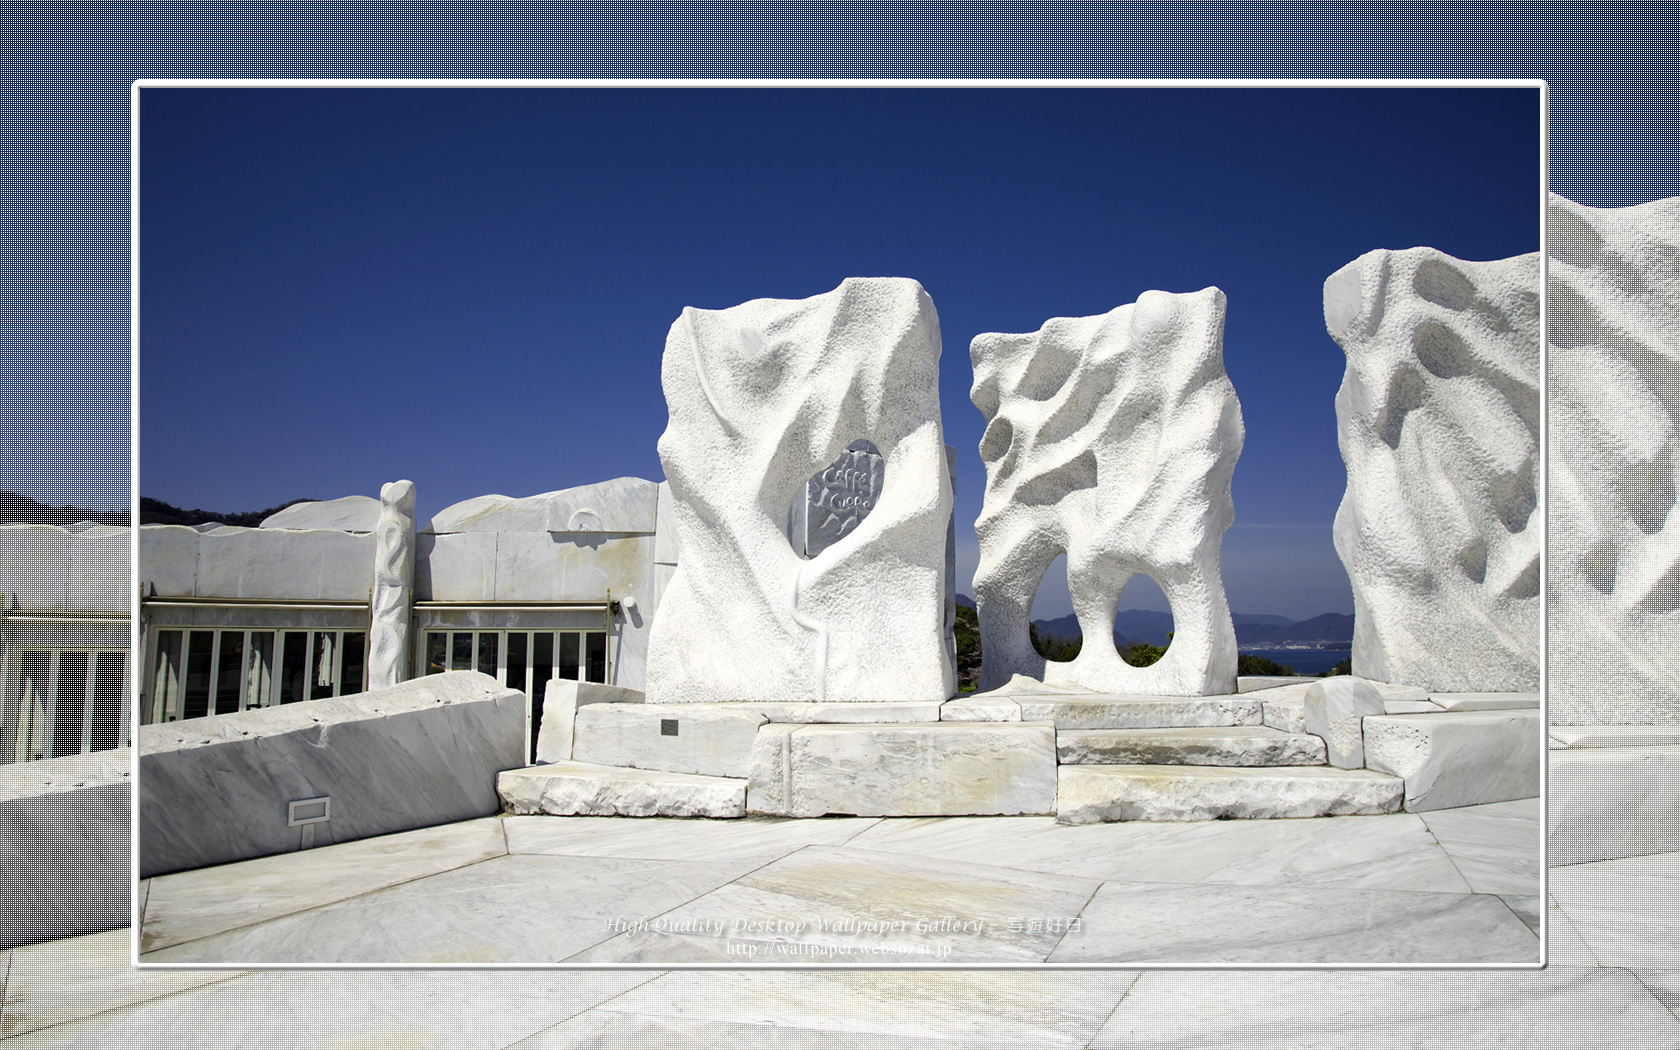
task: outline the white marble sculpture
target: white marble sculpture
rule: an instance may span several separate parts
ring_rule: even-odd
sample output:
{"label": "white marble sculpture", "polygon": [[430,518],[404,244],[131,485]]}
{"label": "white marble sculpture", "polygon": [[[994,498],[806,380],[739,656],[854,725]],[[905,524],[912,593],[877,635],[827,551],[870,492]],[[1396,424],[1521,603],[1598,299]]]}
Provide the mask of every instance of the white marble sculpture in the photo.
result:
{"label": "white marble sculpture", "polygon": [[[1212,287],[1192,294],[1150,293],[1101,317],[1051,319],[1035,334],[983,334],[972,341],[973,401],[989,421],[980,449],[989,474],[978,527],[980,559],[974,582],[984,653],[981,689],[1003,686],[1016,674],[1100,691],[1189,696],[1236,692],[1237,645],[1219,569],[1219,544],[1234,515],[1229,486],[1245,435],[1238,400],[1224,370],[1222,352],[1225,296]],[[1142,572],[1157,580],[1171,605],[1176,633],[1166,654],[1152,666],[1135,669],[1123,661],[1111,641],[1114,620],[1126,580]],[[1070,597],[1085,640],[1072,662],[1047,662],[1030,647],[1029,620],[1034,597],[1047,568],[1065,551]]]}
{"label": "white marble sculpture", "polygon": [[[663,358],[663,380],[670,420],[658,447],[670,488],[682,555],[655,616],[649,643],[646,694],[649,703],[750,700],[943,701],[954,689],[953,669],[943,641],[946,531],[952,496],[943,447],[938,398],[939,325],[932,301],[915,281],[895,278],[851,279],[832,292],[801,301],[759,299],[725,310],[686,309],[670,330]],[[885,482],[873,509],[854,531],[808,560],[796,553],[785,534],[788,507],[810,477],[858,438],[871,441],[885,459]]]}
{"label": "white marble sculpture", "polygon": [[1539,317],[1539,255],[1467,263],[1430,248],[1369,252],[1326,279],[1323,301],[1327,331],[1346,352],[1346,375],[1336,398],[1339,443],[1349,479],[1335,520],[1333,540],[1352,584],[1355,603],[1352,672],[1365,678],[1448,691],[1518,691],[1538,688],[1541,521],[1537,508]]}
{"label": "white marble sculpture", "polygon": [[1552,723],[1680,723],[1680,515],[1673,513],[1680,484],[1680,197],[1623,208],[1592,209],[1553,195],[1549,211],[1549,285],[1548,626],[1549,700]]}
{"label": "white marble sculpture", "polygon": [[407,677],[409,663],[410,619],[415,561],[415,486],[411,481],[403,480],[383,485],[380,498],[380,513],[374,529],[375,551],[373,579],[370,601],[370,623],[368,669],[368,689],[378,689],[396,685]]}

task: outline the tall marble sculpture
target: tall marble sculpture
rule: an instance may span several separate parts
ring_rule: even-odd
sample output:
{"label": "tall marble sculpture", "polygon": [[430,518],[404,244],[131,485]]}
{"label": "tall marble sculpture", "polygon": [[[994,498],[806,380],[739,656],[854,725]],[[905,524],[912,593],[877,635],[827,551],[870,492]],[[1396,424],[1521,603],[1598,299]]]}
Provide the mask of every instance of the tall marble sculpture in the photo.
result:
{"label": "tall marble sculpture", "polygon": [[1354,675],[1442,691],[1528,691],[1538,689],[1541,531],[1537,484],[1539,408],[1539,256],[1485,262],[1464,262],[1430,248],[1369,252],[1327,278],[1323,295],[1326,329],[1346,353],[1346,373],[1335,403],[1348,487],[1335,519],[1334,542],[1354,589],[1355,626],[1351,657]]}
{"label": "tall marble sculpture", "polygon": [[[670,421],[658,448],[670,487],[682,554],[656,615],[649,640],[646,700],[655,703],[758,700],[831,701],[934,701],[952,695],[955,675],[943,640],[946,532],[952,497],[943,444],[938,401],[939,323],[931,300],[915,281],[894,278],[850,279],[834,291],[801,301],[759,299],[725,310],[686,309],[667,335],[662,374]],[[871,442],[884,458],[883,484],[866,519],[808,560],[795,551],[786,536],[787,508],[809,479],[859,438]]]}
{"label": "tall marble sculpture", "polygon": [[1673,512],[1680,483],[1680,197],[1623,208],[1592,209],[1553,195],[1549,205],[1548,622],[1549,704],[1556,724],[1599,723],[1680,724],[1680,516]]}
{"label": "tall marble sculpture", "polygon": [[[1035,334],[982,334],[972,342],[973,401],[989,422],[979,449],[989,474],[978,527],[980,559],[974,585],[983,639],[982,690],[1004,685],[1015,673],[1100,691],[1189,696],[1236,692],[1237,645],[1219,568],[1220,541],[1235,516],[1229,488],[1244,436],[1240,406],[1222,364],[1225,294],[1213,287],[1188,295],[1153,291],[1101,317],[1051,319]],[[1112,643],[1113,624],[1125,582],[1139,572],[1155,578],[1171,605],[1176,633],[1165,655],[1150,667],[1134,668],[1124,662]],[[1030,646],[1029,621],[1034,596],[1050,564],[1066,552],[1069,592],[1085,643],[1071,662],[1047,662]]]}
{"label": "tall marble sculpture", "polygon": [[415,486],[410,480],[386,483],[381,490],[379,514],[374,529],[375,559],[370,607],[368,689],[378,689],[395,685],[407,678],[410,638],[410,616],[415,560]]}

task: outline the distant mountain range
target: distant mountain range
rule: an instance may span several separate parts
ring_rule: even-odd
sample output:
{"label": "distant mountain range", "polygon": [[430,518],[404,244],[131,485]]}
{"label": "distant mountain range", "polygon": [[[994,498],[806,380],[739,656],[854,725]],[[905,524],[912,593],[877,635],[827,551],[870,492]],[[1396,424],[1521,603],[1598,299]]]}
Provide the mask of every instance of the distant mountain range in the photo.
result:
{"label": "distant mountain range", "polygon": [[[1273,614],[1233,613],[1232,618],[1239,646],[1252,648],[1279,645],[1352,641],[1354,617],[1349,614],[1325,613],[1299,622]],[[1116,618],[1114,635],[1116,647],[1123,649],[1137,642],[1166,647],[1172,628],[1172,618],[1169,613],[1135,609],[1121,611]],[[1073,613],[1062,617],[1033,621],[1041,636],[1072,640],[1083,636]],[[975,606],[971,597],[959,594],[956,599],[960,605]]]}

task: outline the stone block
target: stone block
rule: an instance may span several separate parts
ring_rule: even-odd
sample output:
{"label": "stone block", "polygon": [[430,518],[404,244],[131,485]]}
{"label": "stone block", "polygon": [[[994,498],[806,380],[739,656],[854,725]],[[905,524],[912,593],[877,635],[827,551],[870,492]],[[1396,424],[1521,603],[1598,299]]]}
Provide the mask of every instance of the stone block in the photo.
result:
{"label": "stone block", "polygon": [[572,758],[577,762],[723,777],[746,778],[756,735],[767,720],[763,714],[749,709],[695,704],[605,703],[578,707],[576,712]]}
{"label": "stone block", "polygon": [[590,533],[496,533],[493,592],[497,601],[605,601],[609,590],[614,598],[651,596],[654,541],[652,535],[599,536]]}
{"label": "stone block", "polygon": [[1680,726],[1623,725],[1563,726],[1554,724],[1549,727],[1549,735],[1553,741],[1570,748],[1626,747],[1647,748],[1680,743]]}
{"label": "stone block", "polygon": [[[832,292],[799,301],[760,299],[725,310],[686,309],[669,331],[663,359],[663,381],[670,421],[658,445],[681,541],[681,557],[654,619],[648,647],[647,694],[652,703],[747,701],[944,701],[954,690],[954,671],[944,643],[944,562],[952,497],[939,414],[939,328],[932,302],[916,282],[898,278],[849,278]],[[870,440],[884,458],[885,484],[868,518],[845,540],[806,560],[786,538],[787,503],[808,479],[859,438]]]}
{"label": "stone block", "polygon": [[[977,335],[970,348],[975,377],[970,398],[988,421],[979,449],[989,475],[977,530],[981,554],[973,582],[984,655],[980,688],[993,690],[1017,674],[1094,690],[1187,696],[1235,693],[1238,646],[1219,569],[1220,541],[1234,518],[1230,481],[1245,438],[1240,407],[1224,367],[1222,348],[1226,301],[1218,287],[1187,294],[1153,291],[1102,316],[1049,319],[1036,333]],[[1166,654],[1150,667],[1130,667],[1109,640],[1124,586],[1137,573],[1153,577],[1171,605],[1176,636]],[[1086,643],[1074,661],[1048,663],[1029,643],[1030,610],[1045,572],[1065,552],[1069,595]]]}
{"label": "stone block", "polygon": [[1234,694],[1203,697],[1147,696],[1039,696],[1022,694],[1015,697],[1024,721],[1048,721],[1058,729],[1158,728],[1165,727],[1255,725],[1261,721],[1263,704],[1261,700]]}
{"label": "stone block", "polygon": [[[494,785],[497,772],[525,765],[525,696],[477,672],[461,671],[423,677],[394,687],[354,695],[140,727],[139,741],[140,877],[296,850],[308,843],[319,845],[491,815],[501,808]],[[289,802],[330,797],[328,821],[289,827]]]}
{"label": "stone block", "polygon": [[1385,703],[1380,693],[1370,684],[1346,678],[1331,678],[1309,685],[1303,696],[1303,731],[1322,738],[1326,744],[1328,765],[1344,769],[1356,769],[1366,766],[1363,741],[1363,719],[1368,716],[1386,714]]}
{"label": "stone block", "polygon": [[1431,692],[1429,700],[1441,710],[1455,711],[1537,709],[1541,706],[1539,692],[1461,692],[1457,693]]}
{"label": "stone block", "polygon": [[[1305,732],[1304,701],[1306,690],[1325,679],[1311,678],[1292,684],[1258,691],[1255,697],[1263,702],[1262,724],[1287,732]],[[1339,679],[1368,683],[1382,695],[1386,713],[1391,714],[1431,712],[1441,710],[1427,701],[1427,692],[1421,688],[1377,681],[1351,676],[1335,676]]]}
{"label": "stone block", "polygon": [[319,530],[305,531],[229,527],[198,535],[197,593],[202,597],[250,598],[272,600],[334,600],[367,602],[373,584],[374,542],[372,535]]}
{"label": "stone block", "polygon": [[497,778],[497,789],[507,812],[515,814],[545,814],[563,816],[690,817],[731,818],[745,816],[746,780],[604,766],[572,761],[505,771]]}
{"label": "stone block", "polygon": [[1046,723],[940,723],[913,725],[765,725],[759,732],[753,748],[747,805],[750,812],[784,816],[815,817],[833,813],[863,816],[941,816],[1047,814],[1054,811],[1056,788],[1054,729]]}
{"label": "stone block", "polygon": [[1110,764],[1255,766],[1302,766],[1324,764],[1326,755],[1325,744],[1319,737],[1303,733],[1286,733],[1263,726],[1220,726],[1196,728],[1065,730],[1057,732],[1058,759],[1063,764]]}
{"label": "stone block", "polygon": [[763,701],[759,702],[728,702],[710,705],[723,710],[753,711],[763,715],[769,722],[788,723],[889,723],[938,721],[941,705],[936,702],[785,702]]}
{"label": "stone block", "polygon": [[1364,724],[1365,761],[1369,768],[1405,778],[1407,811],[1419,812],[1532,797],[1539,795],[1543,725],[1539,711],[1508,711],[1366,717]]}
{"label": "stone block", "polygon": [[1136,820],[1155,821],[1307,817],[1398,812],[1402,806],[1403,782],[1398,778],[1366,770],[1344,770],[1327,767],[1263,767],[1238,769],[1212,766],[1158,765],[1064,765],[1059,768],[1058,822],[1077,824]]}
{"label": "stone block", "polygon": [[959,696],[948,701],[939,708],[939,720],[953,722],[1022,722],[1022,710],[1019,702],[1009,697],[992,694],[981,694],[969,696]]}
{"label": "stone block", "polygon": [[132,548],[129,530],[125,528],[99,528],[72,535],[68,547],[69,558],[64,581],[64,605],[67,610],[111,614],[129,613],[131,596],[130,579]]}
{"label": "stone block", "polygon": [[416,549],[414,515],[416,492],[412,482],[404,480],[382,486],[378,515],[374,523],[375,557],[373,588],[370,603],[367,682],[369,688],[382,688],[396,685],[405,678],[412,663],[411,637],[414,566]]}
{"label": "stone block", "polygon": [[328,501],[308,501],[291,505],[263,519],[259,528],[305,530],[326,530],[369,533],[375,530],[382,510],[381,501],[362,495],[351,495]]}
{"label": "stone block", "polygon": [[39,524],[0,524],[0,555],[5,565],[2,589],[14,596],[20,611],[60,612],[65,610],[65,570],[70,560],[70,546],[75,537],[61,526]]}
{"label": "stone block", "polygon": [[561,532],[570,533],[651,533],[655,532],[659,483],[633,477],[620,478],[521,498],[493,495],[475,497],[447,507],[425,524],[421,531],[437,534],[478,532],[483,533]]}
{"label": "stone block", "polygon": [[535,761],[542,763],[570,761],[573,757],[576,712],[581,705],[601,703],[640,704],[645,696],[637,690],[601,684],[560,679],[553,679],[546,684]]}
{"label": "stone block", "polygon": [[675,512],[669,482],[661,482],[658,487],[656,503],[656,519],[654,559],[657,564],[675,566],[679,559],[679,542],[677,537]]}
{"label": "stone block", "polygon": [[1551,751],[1549,758],[1548,797],[1548,860],[1553,866],[1680,851],[1680,743],[1630,746],[1594,746]]}
{"label": "stone block", "polygon": [[166,525],[147,525],[140,527],[138,540],[139,580],[143,585],[150,584],[151,592],[160,597],[191,597],[197,595],[197,577],[199,533],[189,527]]}
{"label": "stone block", "polygon": [[446,534],[438,535],[422,532],[416,536],[415,599],[425,601],[491,601],[495,594],[498,535],[493,533]]}
{"label": "stone block", "polygon": [[0,902],[0,949],[125,927],[130,923],[130,872],[131,750],[124,749],[0,766]]}

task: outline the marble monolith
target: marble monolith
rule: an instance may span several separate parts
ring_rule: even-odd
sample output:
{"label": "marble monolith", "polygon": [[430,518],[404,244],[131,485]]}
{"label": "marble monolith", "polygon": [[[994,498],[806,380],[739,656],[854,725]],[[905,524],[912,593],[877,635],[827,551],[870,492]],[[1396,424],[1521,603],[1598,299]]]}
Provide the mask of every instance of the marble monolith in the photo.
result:
{"label": "marble monolith", "polygon": [[[939,324],[932,302],[917,282],[896,278],[848,278],[835,291],[803,300],[756,300],[724,310],[685,309],[667,336],[662,375],[670,422],[658,445],[683,551],[650,628],[646,697],[649,703],[721,701],[936,701],[952,695],[955,675],[943,640],[946,532],[951,500],[938,403]],[[813,475],[859,439],[871,442],[883,458],[884,482],[867,517],[812,558],[803,558],[786,537],[788,508]]]}
{"label": "marble monolith", "polygon": [[383,485],[381,492],[379,516],[374,529],[375,559],[370,605],[368,689],[378,689],[396,685],[404,679],[410,652],[410,618],[415,560],[415,486],[411,481],[402,480]]}
{"label": "marble monolith", "polygon": [[1431,248],[1369,252],[1326,279],[1323,300],[1327,331],[1346,352],[1346,375],[1335,400],[1339,442],[1349,482],[1335,519],[1333,540],[1352,584],[1356,616],[1351,656],[1354,675],[1449,692],[1534,690],[1538,686],[1541,522],[1537,484],[1539,416],[1539,255],[1467,263]]}
{"label": "marble monolith", "polygon": [[[973,401],[989,422],[979,449],[989,477],[977,529],[981,553],[974,583],[984,652],[981,689],[1004,686],[1015,674],[1099,691],[1182,696],[1235,693],[1238,649],[1219,568],[1220,541],[1235,516],[1229,487],[1244,435],[1239,403],[1222,363],[1225,294],[1212,287],[1188,295],[1152,291],[1104,316],[1050,319],[1038,332],[1020,335],[984,334],[972,341]],[[1157,581],[1173,609],[1175,634],[1165,656],[1149,667],[1128,666],[1112,644],[1113,623],[1125,583],[1139,573]],[[1069,593],[1085,641],[1071,662],[1048,662],[1030,646],[1029,621],[1033,600],[1048,567],[1065,552]]]}

